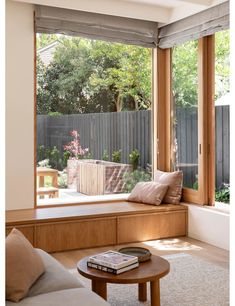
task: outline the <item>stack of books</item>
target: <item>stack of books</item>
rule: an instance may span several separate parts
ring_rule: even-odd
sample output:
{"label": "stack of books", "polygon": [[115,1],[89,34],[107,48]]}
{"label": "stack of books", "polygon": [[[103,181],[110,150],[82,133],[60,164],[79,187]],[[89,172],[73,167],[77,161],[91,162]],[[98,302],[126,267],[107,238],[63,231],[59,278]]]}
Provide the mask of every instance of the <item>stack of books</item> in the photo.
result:
{"label": "stack of books", "polygon": [[119,274],[130,270],[135,268],[139,266],[138,257],[124,254],[111,250],[106,252],[102,253],[89,257],[87,264],[88,267],[107,272],[115,274]]}

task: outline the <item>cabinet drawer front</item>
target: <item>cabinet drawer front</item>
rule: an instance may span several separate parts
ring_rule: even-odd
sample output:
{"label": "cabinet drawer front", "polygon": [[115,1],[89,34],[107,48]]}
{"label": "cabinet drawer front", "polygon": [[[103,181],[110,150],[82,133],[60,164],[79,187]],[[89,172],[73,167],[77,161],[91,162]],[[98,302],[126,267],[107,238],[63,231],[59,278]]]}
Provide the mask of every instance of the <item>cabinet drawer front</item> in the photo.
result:
{"label": "cabinet drawer front", "polygon": [[53,223],[47,224],[41,224],[36,226],[36,246],[46,251],[51,252],[85,248],[108,245],[116,244],[116,218],[107,218],[105,219],[94,219],[78,221],[62,222]]}
{"label": "cabinet drawer front", "polygon": [[144,241],[156,239],[169,237],[182,236],[186,235],[186,228],[187,224],[186,213],[185,211],[175,212],[167,212],[162,213],[128,216],[118,217],[118,243],[124,243],[131,242]]}
{"label": "cabinet drawer front", "polygon": [[[14,226],[14,229],[15,228],[22,232],[22,233],[30,242],[34,247],[34,227],[33,225],[29,226],[31,225],[27,226]],[[8,227],[6,229],[6,236],[10,233],[13,228],[13,227]]]}

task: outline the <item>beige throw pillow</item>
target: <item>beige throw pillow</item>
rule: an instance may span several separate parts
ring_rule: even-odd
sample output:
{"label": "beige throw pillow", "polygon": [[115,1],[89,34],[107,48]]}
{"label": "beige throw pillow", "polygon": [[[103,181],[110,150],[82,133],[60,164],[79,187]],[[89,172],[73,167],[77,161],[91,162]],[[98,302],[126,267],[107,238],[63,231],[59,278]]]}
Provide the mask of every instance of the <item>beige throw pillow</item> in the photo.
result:
{"label": "beige throw pillow", "polygon": [[45,270],[43,262],[40,256],[33,247],[30,243],[21,232],[14,228],[11,232],[6,239],[6,299],[14,302],[18,302],[20,300],[24,297],[31,286]]}
{"label": "beige throw pillow", "polygon": [[162,202],[164,203],[175,204],[179,204],[181,199],[182,191],[183,173],[182,171],[168,172],[163,172],[158,170],[155,172],[155,176],[154,181],[162,184],[166,184],[169,186],[167,191],[164,197]]}
{"label": "beige throw pillow", "polygon": [[148,204],[156,205],[160,205],[163,198],[168,188],[168,186],[167,185],[154,182],[140,182],[136,184],[136,185],[128,198],[128,201],[137,202]]}

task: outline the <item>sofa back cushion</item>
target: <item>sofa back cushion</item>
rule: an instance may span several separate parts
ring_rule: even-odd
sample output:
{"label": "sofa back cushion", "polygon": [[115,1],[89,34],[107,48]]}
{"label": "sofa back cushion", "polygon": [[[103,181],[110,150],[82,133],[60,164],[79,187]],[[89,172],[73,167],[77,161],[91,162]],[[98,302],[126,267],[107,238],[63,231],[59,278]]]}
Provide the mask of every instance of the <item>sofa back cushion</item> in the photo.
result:
{"label": "sofa back cushion", "polygon": [[168,185],[168,189],[162,201],[164,203],[175,204],[179,204],[181,199],[182,192],[183,172],[181,171],[169,172],[165,172],[157,170],[154,177],[154,181],[159,183]]}
{"label": "sofa back cushion", "polygon": [[24,236],[21,232],[14,228],[11,232],[6,239],[6,299],[11,301],[16,302],[20,301],[27,293],[29,289],[32,285],[45,270],[43,262],[39,254],[35,250],[28,240]]}
{"label": "sofa back cushion", "polygon": [[148,204],[156,205],[160,205],[163,198],[168,188],[168,185],[154,182],[140,182],[136,184],[136,185],[128,198],[128,201],[137,202]]}

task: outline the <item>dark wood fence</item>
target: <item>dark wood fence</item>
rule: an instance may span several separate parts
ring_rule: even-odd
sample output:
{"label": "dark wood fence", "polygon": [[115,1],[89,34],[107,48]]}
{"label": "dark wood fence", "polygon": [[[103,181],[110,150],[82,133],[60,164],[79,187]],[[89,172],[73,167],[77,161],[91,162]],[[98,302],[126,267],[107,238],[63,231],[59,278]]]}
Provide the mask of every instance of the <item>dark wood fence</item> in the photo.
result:
{"label": "dark wood fence", "polygon": [[[197,108],[178,108],[176,111],[176,137],[177,153],[176,157],[178,161],[179,165],[181,165],[180,169],[184,171],[184,185],[189,187],[193,186],[197,179],[196,176],[198,172],[198,131],[197,124],[198,126]],[[230,169],[230,119],[230,111],[229,106],[216,106],[215,112],[216,118],[216,129],[215,133],[216,145],[216,188],[220,188],[223,183],[229,183]]]}
{"label": "dark wood fence", "polygon": [[[63,145],[67,144],[72,138],[68,135],[71,130],[77,130],[80,135],[81,143],[82,147],[88,148],[94,159],[101,159],[105,149],[110,156],[114,150],[121,150],[121,160],[124,164],[129,162],[129,155],[133,149],[138,149],[140,153],[140,166],[146,168],[146,164],[151,164],[151,145],[152,141],[151,130],[151,110],[146,111],[136,111],[112,113],[79,114],[58,116],[56,117],[44,115],[37,116],[37,144],[51,147],[56,146],[62,154],[63,152]],[[177,156],[179,164],[181,164],[184,171],[184,185],[192,186],[196,179],[198,158],[198,145],[197,112],[195,108],[178,108],[176,112],[177,123],[176,128],[176,135],[178,150]],[[229,183],[229,153],[230,149],[229,138],[229,106],[216,106],[216,185],[218,189],[222,183]]]}
{"label": "dark wood fence", "polygon": [[81,144],[83,148],[89,148],[89,151],[94,159],[101,159],[105,149],[111,158],[112,151],[121,150],[121,162],[125,163],[129,163],[129,155],[134,148],[140,151],[140,166],[145,168],[147,164],[151,162],[151,111],[128,111],[130,112],[81,114],[57,116],[57,117],[42,115],[37,116],[37,144],[51,147],[56,146],[62,154],[63,150],[63,145],[67,144],[72,139],[69,133],[72,130],[77,130],[80,135]]}

